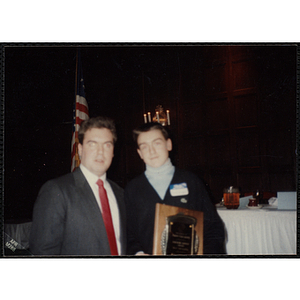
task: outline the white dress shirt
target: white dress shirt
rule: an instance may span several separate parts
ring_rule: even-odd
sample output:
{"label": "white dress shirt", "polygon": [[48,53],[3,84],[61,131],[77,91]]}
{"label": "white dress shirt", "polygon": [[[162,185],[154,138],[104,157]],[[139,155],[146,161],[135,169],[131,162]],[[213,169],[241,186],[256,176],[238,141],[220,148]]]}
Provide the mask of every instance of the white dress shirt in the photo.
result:
{"label": "white dress shirt", "polygon": [[[106,190],[107,194],[111,212],[112,218],[115,234],[117,245],[119,255],[121,253],[120,232],[120,224],[119,211],[117,203],[116,198],[111,187],[109,183],[106,179],[106,173],[99,178],[104,182],[104,187]],[[99,187],[97,184],[99,177],[89,171],[86,167],[81,164],[80,163],[80,168],[88,182],[94,194],[101,212],[102,212],[101,204],[99,194]]]}

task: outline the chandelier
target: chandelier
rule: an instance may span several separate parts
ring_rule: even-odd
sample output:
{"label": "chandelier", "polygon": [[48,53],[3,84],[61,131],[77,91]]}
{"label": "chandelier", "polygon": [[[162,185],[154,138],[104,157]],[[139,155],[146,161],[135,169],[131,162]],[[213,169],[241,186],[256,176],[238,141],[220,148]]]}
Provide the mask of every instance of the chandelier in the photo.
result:
{"label": "chandelier", "polygon": [[157,105],[156,109],[155,110],[155,114],[151,121],[151,113],[149,112],[146,114],[144,114],[144,123],[151,122],[156,122],[162,124],[163,126],[170,125],[170,113],[167,109],[165,114],[164,109],[163,109],[162,105]]}

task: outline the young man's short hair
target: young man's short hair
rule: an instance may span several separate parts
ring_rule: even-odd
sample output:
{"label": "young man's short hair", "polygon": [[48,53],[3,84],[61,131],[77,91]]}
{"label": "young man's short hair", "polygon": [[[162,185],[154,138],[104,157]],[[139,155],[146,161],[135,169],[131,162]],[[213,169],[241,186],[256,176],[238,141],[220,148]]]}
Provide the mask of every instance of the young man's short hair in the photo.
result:
{"label": "young man's short hair", "polygon": [[145,123],[133,130],[133,138],[138,147],[139,147],[137,143],[138,137],[141,133],[146,132],[153,130],[160,130],[166,141],[167,140],[169,139],[169,134],[166,128],[159,123],[153,122],[149,122],[151,123]]}

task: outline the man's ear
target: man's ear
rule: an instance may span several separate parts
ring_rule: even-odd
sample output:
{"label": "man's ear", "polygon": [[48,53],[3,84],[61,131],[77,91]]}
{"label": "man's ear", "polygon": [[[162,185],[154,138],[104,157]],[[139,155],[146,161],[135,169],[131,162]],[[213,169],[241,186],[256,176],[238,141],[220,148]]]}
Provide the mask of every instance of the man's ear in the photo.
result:
{"label": "man's ear", "polygon": [[81,158],[82,152],[82,146],[79,142],[78,145],[78,153],[80,158]]}
{"label": "man's ear", "polygon": [[170,138],[168,138],[167,143],[167,150],[170,151],[172,150],[172,142]]}

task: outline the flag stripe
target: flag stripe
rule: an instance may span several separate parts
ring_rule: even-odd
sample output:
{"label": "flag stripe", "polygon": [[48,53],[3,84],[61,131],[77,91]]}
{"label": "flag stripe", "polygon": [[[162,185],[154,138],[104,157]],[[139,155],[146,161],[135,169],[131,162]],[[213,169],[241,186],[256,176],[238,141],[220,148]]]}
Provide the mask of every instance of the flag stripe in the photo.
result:
{"label": "flag stripe", "polygon": [[82,113],[84,113],[88,116],[89,114],[87,104],[82,104],[77,102],[77,110]]}
{"label": "flag stripe", "polygon": [[81,122],[87,119],[88,119],[88,115],[87,114],[80,111],[78,111],[78,116],[76,118],[76,123],[79,127],[81,124]]}

